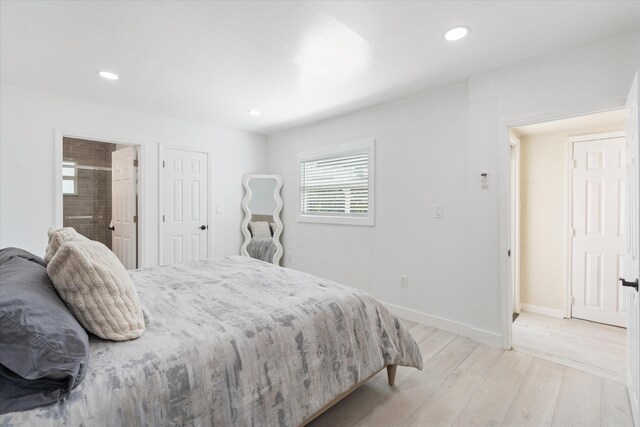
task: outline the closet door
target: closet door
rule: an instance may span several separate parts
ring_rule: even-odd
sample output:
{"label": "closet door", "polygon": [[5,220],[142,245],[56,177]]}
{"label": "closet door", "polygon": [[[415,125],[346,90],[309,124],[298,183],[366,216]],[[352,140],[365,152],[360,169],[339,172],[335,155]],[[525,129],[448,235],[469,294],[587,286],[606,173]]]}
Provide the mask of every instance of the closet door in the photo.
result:
{"label": "closet door", "polygon": [[573,240],[573,298],[572,317],[618,326],[626,326],[626,308],[618,281],[623,260],[626,253],[625,211],[624,204],[626,179],[625,150],[625,138],[623,137],[588,140],[574,143],[573,206],[573,225],[575,234]]}
{"label": "closet door", "polygon": [[161,196],[162,200],[161,231],[161,261],[162,265],[181,263],[208,258],[208,152],[203,152],[169,148],[163,148],[161,156]]}

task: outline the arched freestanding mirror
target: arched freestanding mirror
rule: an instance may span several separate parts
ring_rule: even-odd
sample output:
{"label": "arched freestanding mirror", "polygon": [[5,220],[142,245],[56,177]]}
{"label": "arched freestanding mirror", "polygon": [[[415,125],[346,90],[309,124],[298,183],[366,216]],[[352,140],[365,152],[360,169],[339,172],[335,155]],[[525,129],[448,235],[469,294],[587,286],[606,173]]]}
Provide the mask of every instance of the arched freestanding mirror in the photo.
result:
{"label": "arched freestanding mirror", "polygon": [[242,205],[245,215],[242,225],[242,231],[245,239],[240,251],[242,255],[279,265],[283,252],[283,248],[280,242],[280,236],[283,230],[283,226],[280,215],[283,205],[283,201],[280,195],[283,181],[279,175],[246,175],[243,179],[245,194]]}

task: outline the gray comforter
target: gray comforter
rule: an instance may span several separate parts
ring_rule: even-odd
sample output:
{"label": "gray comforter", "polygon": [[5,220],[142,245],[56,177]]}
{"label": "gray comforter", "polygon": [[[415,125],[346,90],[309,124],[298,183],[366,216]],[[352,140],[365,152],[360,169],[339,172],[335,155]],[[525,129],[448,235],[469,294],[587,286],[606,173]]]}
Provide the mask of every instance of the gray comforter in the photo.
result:
{"label": "gray comforter", "polygon": [[252,258],[268,262],[273,262],[273,258],[276,252],[277,248],[272,237],[265,238],[253,237],[250,241],[247,247],[247,252],[251,258]]}
{"label": "gray comforter", "polygon": [[422,360],[419,348],[407,329],[394,315],[367,293],[317,277],[243,257],[228,257],[178,265],[133,271],[132,275],[148,318],[146,332],[137,340],[125,342],[108,342],[93,337],[90,343],[90,360],[85,379],[66,400],[47,407],[0,416],[0,426],[95,425],[121,426],[144,425],[298,425],[339,395],[390,363],[421,368]]}

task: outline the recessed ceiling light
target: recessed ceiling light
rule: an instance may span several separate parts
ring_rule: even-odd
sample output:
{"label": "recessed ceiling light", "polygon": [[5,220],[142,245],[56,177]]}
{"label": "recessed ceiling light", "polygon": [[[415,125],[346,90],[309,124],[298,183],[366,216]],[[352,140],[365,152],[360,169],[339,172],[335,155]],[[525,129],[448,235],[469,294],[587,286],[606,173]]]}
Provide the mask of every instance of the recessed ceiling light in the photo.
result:
{"label": "recessed ceiling light", "polygon": [[446,30],[444,34],[444,38],[449,41],[454,41],[459,40],[467,36],[471,29],[467,26],[457,26]]}
{"label": "recessed ceiling light", "polygon": [[258,110],[257,110],[249,109],[251,110],[247,110],[247,114],[248,114],[252,116],[260,116],[261,114],[262,113]]}
{"label": "recessed ceiling light", "polygon": [[119,76],[111,72],[105,71],[99,71],[98,74],[102,77],[109,80],[118,80],[119,78]]}

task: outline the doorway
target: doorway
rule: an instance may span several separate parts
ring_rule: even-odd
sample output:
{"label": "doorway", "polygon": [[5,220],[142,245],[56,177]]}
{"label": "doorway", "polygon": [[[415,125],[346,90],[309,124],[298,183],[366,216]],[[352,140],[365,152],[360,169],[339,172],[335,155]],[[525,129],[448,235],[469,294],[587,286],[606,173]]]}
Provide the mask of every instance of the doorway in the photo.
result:
{"label": "doorway", "polygon": [[618,283],[623,258],[626,252],[624,228],[625,161],[624,109],[511,128],[510,194],[511,206],[511,278],[514,318],[512,329],[512,345],[514,349],[623,381],[626,363],[626,317],[623,294]]}
{"label": "doorway", "polygon": [[139,267],[139,227],[138,197],[139,191],[137,170],[139,153],[139,147],[134,145],[59,135],[61,163],[56,181],[61,180],[57,200],[61,200],[61,220],[55,221],[59,226],[72,227],[86,237],[104,244],[113,252],[127,269],[134,269]]}

